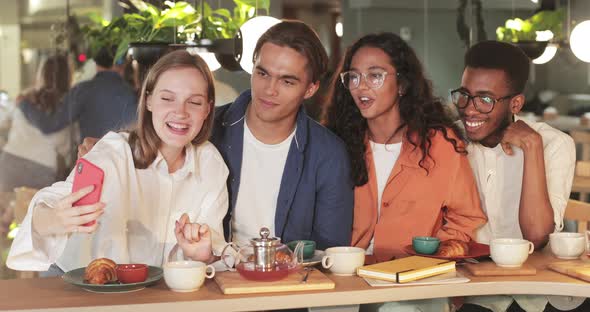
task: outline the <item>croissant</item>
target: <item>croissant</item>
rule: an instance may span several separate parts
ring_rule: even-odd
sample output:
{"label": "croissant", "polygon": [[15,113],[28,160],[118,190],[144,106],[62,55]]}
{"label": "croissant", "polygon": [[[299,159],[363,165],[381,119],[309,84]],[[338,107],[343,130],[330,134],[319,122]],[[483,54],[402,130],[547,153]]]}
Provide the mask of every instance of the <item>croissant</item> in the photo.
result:
{"label": "croissant", "polygon": [[437,252],[436,255],[446,257],[451,257],[466,256],[469,252],[469,248],[467,243],[462,241],[456,240],[449,240],[441,242],[441,243]]}
{"label": "croissant", "polygon": [[92,284],[105,284],[109,282],[113,282],[117,281],[116,267],[116,263],[112,260],[107,258],[100,258],[96,259],[89,263],[85,270],[84,279],[87,283]]}

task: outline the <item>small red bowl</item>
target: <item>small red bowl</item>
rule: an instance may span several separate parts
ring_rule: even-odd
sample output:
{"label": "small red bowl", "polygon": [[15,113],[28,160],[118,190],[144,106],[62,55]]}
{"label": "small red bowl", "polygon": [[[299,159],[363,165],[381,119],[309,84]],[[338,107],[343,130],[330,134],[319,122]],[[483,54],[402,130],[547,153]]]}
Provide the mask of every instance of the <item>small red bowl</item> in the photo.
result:
{"label": "small red bowl", "polygon": [[146,280],[148,275],[148,266],[145,264],[119,264],[116,269],[117,273],[117,277],[120,282],[125,284],[132,283],[137,283],[142,282]]}

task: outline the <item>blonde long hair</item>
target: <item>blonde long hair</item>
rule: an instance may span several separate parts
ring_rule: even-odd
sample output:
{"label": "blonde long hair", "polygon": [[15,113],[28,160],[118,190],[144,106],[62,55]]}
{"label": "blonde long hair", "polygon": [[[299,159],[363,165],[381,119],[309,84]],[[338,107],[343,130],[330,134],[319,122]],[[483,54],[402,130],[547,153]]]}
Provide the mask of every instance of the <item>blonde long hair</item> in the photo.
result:
{"label": "blonde long hair", "polygon": [[145,169],[154,161],[157,156],[161,141],[154,128],[152,121],[152,114],[147,108],[147,98],[153,91],[158,80],[163,73],[171,69],[186,68],[195,68],[201,72],[207,84],[207,95],[209,106],[209,113],[202,126],[201,130],[192,141],[192,145],[199,145],[205,142],[209,139],[212,130],[214,115],[215,100],[214,79],[207,65],[203,59],[197,55],[191,55],[185,50],[177,50],[165,55],[155,63],[148,73],[142,87],[138,107],[138,120],[136,129],[130,131],[129,142],[132,151],[135,167],[138,169]]}

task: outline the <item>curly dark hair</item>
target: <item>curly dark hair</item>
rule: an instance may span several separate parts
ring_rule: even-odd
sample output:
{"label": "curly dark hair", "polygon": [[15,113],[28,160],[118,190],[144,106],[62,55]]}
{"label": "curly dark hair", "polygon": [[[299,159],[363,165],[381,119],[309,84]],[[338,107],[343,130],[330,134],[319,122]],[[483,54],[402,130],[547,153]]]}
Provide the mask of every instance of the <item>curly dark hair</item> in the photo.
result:
{"label": "curly dark hair", "polygon": [[363,47],[373,47],[381,49],[390,57],[391,63],[396,69],[398,73],[397,79],[399,88],[403,93],[399,100],[399,112],[403,122],[395,132],[407,127],[405,137],[415,148],[420,148],[422,155],[419,165],[428,173],[429,169],[426,163],[427,157],[433,160],[429,152],[432,143],[431,139],[437,131],[441,132],[446,140],[452,144],[456,152],[465,154],[466,152],[459,142],[450,135],[449,130],[453,132],[458,139],[463,139],[462,133],[457,126],[445,112],[441,101],[433,96],[432,86],[430,81],[425,77],[423,67],[416,54],[410,46],[396,34],[386,32],[365,35],[348,48],[339,69],[333,77],[331,95],[327,108],[325,109],[323,122],[331,130],[344,140],[351,159],[352,176],[356,186],[361,186],[367,183],[368,175],[365,157],[366,150],[365,139],[368,127],[367,122],[358,109],[349,91],[340,83],[338,73],[349,71],[353,57],[358,50]]}

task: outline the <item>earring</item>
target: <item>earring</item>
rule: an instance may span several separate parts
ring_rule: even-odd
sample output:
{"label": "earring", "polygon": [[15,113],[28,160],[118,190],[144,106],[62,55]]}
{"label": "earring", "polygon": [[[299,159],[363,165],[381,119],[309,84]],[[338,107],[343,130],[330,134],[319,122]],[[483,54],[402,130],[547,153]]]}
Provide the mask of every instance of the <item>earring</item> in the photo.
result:
{"label": "earring", "polygon": [[403,95],[404,95],[401,91],[398,93],[401,98]]}

